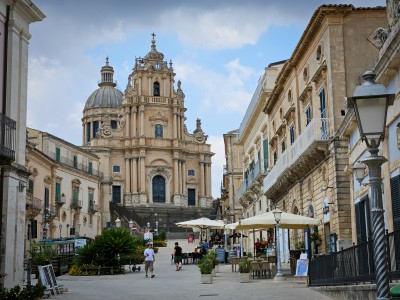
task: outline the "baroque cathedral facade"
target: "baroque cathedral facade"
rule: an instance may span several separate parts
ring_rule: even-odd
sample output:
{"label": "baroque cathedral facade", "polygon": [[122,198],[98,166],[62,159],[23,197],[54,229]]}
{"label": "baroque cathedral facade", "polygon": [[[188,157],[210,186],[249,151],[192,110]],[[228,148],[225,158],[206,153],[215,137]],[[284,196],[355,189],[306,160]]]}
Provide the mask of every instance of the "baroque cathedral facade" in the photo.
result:
{"label": "baroque cathedral facade", "polygon": [[185,96],[179,80],[175,89],[175,75],[172,62],[164,61],[164,54],[156,50],[156,42],[153,34],[151,49],[147,56],[137,58],[132,72],[128,77],[127,87],[123,93],[117,89],[113,77],[114,71],[107,58],[105,66],[102,67],[99,88],[90,95],[84,107],[82,120],[83,132],[83,147],[97,155],[100,160],[100,170],[103,174],[100,186],[104,227],[110,226],[118,218],[125,224],[132,220],[139,227],[145,226],[149,221],[154,228],[156,221],[162,229],[173,231],[175,222],[202,216],[210,216],[212,203],[211,178],[211,158],[213,154],[207,141],[207,137],[201,127],[201,121],[197,118],[195,130],[190,134],[185,124]]}

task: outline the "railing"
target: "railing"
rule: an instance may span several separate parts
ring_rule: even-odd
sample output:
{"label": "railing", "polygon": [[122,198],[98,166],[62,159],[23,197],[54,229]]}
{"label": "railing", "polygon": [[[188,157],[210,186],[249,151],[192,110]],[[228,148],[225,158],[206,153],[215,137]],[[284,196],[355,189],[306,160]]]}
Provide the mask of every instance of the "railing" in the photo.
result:
{"label": "railing", "polygon": [[144,96],[144,101],[147,103],[167,104],[169,105],[171,103],[171,99],[166,97],[154,96]]}
{"label": "railing", "polygon": [[56,153],[52,152],[45,152],[45,154],[52,158],[54,160],[60,163],[74,168],[85,172],[91,175],[101,177],[104,175],[101,171],[94,169],[88,165],[85,165],[81,163],[79,163],[75,160],[67,158],[63,156],[61,156],[57,157]]}
{"label": "railing", "polygon": [[253,170],[250,172],[247,178],[247,180],[244,180],[237,191],[238,200],[242,196],[255,181],[260,174],[262,173],[261,162],[262,161],[257,161],[259,162],[255,163]]}
{"label": "railing", "polygon": [[81,209],[83,205],[83,201],[81,200],[75,199],[71,199],[71,208],[76,209]]}
{"label": "railing", "polygon": [[266,192],[276,183],[278,178],[282,174],[293,165],[298,158],[310,147],[313,142],[318,141],[325,141],[329,139],[329,123],[330,123],[328,118],[320,119],[314,118],[308,125],[305,130],[287,150],[283,153],[281,155],[277,162],[272,169],[264,179],[264,192]]}
{"label": "railing", "polygon": [[15,155],[16,133],[16,121],[13,120],[5,115],[0,113],[0,162],[8,164],[15,160]]}
{"label": "railing", "polygon": [[[362,282],[374,282],[376,278],[374,260],[373,240],[371,240],[329,255],[319,256],[310,262],[309,269],[309,282],[310,286],[340,285],[349,284],[356,284]],[[387,248],[389,260],[389,271],[391,280],[400,279],[400,230],[396,231],[386,235],[388,248]]]}
{"label": "railing", "polygon": [[58,196],[60,197],[56,197],[55,200],[56,204],[61,206],[62,205],[66,203],[66,197],[64,196]]}
{"label": "railing", "polygon": [[92,204],[94,205],[89,205],[88,209],[89,213],[94,213],[98,212],[98,205],[96,204]]}

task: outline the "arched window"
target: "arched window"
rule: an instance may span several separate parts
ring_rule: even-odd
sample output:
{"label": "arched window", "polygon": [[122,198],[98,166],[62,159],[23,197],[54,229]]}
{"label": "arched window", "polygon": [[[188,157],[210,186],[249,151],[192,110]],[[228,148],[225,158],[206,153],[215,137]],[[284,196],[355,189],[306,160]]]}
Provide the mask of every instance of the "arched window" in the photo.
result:
{"label": "arched window", "polygon": [[163,138],[163,126],[160,124],[156,124],[155,127],[155,138]]}
{"label": "arched window", "polygon": [[160,86],[159,82],[154,82],[153,85],[153,96],[160,96]]}
{"label": "arched window", "polygon": [[154,203],[165,203],[166,196],[165,195],[165,180],[163,176],[158,175],[153,178],[152,182],[153,202]]}

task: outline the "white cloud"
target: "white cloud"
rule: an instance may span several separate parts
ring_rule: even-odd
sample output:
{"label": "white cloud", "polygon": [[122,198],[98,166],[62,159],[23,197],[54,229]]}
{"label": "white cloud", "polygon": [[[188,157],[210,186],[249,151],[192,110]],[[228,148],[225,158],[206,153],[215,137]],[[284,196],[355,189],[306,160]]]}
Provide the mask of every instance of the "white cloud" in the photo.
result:
{"label": "white cloud", "polygon": [[245,84],[250,81],[257,82],[259,75],[254,69],[241,65],[239,59],[235,59],[225,64],[225,73],[217,72],[191,62],[180,62],[176,64],[176,71],[183,82],[183,89],[187,83],[195,87],[199,90],[199,98],[201,102],[199,106],[204,110],[215,109],[219,112],[236,111],[242,112],[246,108],[252,97],[252,92],[247,92],[248,86]]}
{"label": "white cloud", "polygon": [[212,157],[212,194],[215,199],[221,196],[221,186],[223,170],[223,165],[226,165],[225,159],[224,142],[222,136],[209,136],[207,142],[207,143],[211,144],[211,151],[216,154]]}

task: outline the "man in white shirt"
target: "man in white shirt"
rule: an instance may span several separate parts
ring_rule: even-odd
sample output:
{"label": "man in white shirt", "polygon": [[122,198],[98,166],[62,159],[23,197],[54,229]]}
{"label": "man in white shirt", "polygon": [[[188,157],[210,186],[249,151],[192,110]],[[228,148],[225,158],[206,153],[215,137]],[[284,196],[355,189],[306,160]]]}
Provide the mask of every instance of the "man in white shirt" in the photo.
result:
{"label": "man in white shirt", "polygon": [[155,260],[155,256],[154,251],[152,248],[152,243],[150,242],[149,241],[148,246],[144,251],[145,261],[145,271],[146,275],[145,276],[147,279],[148,275],[148,270],[150,270],[151,278],[153,278],[156,276],[153,274],[154,266],[153,268],[153,263]]}

